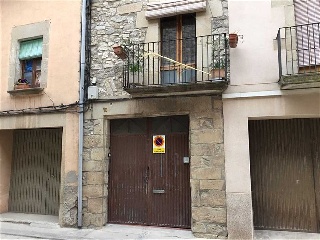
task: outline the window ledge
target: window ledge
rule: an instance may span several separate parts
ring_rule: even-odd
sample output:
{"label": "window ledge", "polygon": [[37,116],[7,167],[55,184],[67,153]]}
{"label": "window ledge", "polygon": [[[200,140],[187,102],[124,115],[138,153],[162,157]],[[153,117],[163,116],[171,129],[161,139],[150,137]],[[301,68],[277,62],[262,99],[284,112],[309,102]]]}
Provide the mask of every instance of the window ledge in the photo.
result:
{"label": "window ledge", "polygon": [[30,95],[42,93],[41,92],[45,89],[40,87],[35,87],[35,88],[19,89],[15,90],[11,90],[7,91],[9,94],[14,95]]}

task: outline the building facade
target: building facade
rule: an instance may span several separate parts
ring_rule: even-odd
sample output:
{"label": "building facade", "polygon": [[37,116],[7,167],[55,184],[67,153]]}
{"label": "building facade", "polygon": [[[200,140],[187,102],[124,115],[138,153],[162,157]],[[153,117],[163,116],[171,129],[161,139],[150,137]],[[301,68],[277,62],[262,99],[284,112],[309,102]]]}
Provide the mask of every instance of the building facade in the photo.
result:
{"label": "building facade", "polygon": [[1,165],[0,180],[0,213],[15,212],[52,215],[58,216],[60,226],[77,226],[78,160],[79,120],[78,106],[79,96],[81,21],[81,1],[0,1],[1,60],[0,87],[0,161]]}
{"label": "building facade", "polygon": [[[100,227],[107,223],[134,224],[184,228],[191,229],[196,237],[219,238],[253,239],[254,229],[288,230],[319,232],[320,147],[320,42],[320,4],[318,0],[294,1],[263,0],[259,1],[213,0],[142,0],[86,1],[87,13],[80,1],[44,1],[38,2],[0,1],[1,16],[0,121],[0,212],[16,212],[57,215],[61,226]],[[80,44],[85,30],[84,25],[89,27],[86,49],[86,59],[80,58]],[[231,47],[231,37],[229,33],[238,34],[239,43]],[[82,85],[84,70],[88,78]],[[87,101],[82,105],[82,90]],[[90,61],[90,69],[83,68]]]}
{"label": "building facade", "polygon": [[230,50],[230,85],[223,95],[224,129],[226,184],[228,230],[229,238],[242,239],[252,238],[254,228],[279,230],[319,232],[319,159],[320,113],[319,36],[320,8],[319,1],[269,1],[228,1],[230,32],[236,32],[243,37],[237,48]]}
{"label": "building facade", "polygon": [[91,6],[91,85],[88,91],[89,103],[85,114],[84,135],[83,170],[83,225],[87,227],[99,226],[110,223],[136,224],[190,228],[197,237],[220,238],[227,237],[226,214],[224,144],[223,136],[224,132],[221,93],[228,87],[228,74],[229,48],[227,39],[228,27],[228,11],[227,1],[214,0],[164,1],[107,1],[95,0]]}

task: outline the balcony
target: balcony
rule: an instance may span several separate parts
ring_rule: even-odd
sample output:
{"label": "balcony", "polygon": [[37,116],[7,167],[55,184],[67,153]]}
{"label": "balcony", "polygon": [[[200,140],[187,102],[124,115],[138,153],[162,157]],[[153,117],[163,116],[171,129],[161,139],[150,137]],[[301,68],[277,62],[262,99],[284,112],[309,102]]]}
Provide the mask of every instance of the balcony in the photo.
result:
{"label": "balcony", "polygon": [[314,24],[309,24],[286,27],[279,29],[277,37],[278,49],[279,77],[280,78],[279,83],[282,89],[298,89],[320,87],[320,23],[312,23]]}
{"label": "balcony", "polygon": [[221,34],[192,38],[176,39],[168,41],[134,44],[129,44],[124,47],[125,57],[125,63],[123,69],[123,86],[126,91],[134,96],[176,95],[195,94],[220,94],[227,88],[228,82],[227,78],[228,54],[228,44],[226,34]]}

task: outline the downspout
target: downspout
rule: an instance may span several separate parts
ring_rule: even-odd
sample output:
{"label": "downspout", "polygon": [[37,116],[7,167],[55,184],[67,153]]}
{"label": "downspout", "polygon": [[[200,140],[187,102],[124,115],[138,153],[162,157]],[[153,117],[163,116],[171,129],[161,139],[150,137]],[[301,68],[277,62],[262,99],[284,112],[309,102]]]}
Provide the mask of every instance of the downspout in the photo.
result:
{"label": "downspout", "polygon": [[82,174],[83,146],[83,142],[84,108],[84,86],[85,70],[86,64],[85,57],[86,51],[85,53],[86,27],[86,10],[87,0],[82,0],[81,19],[81,38],[80,61],[80,71],[79,94],[79,133],[78,166],[78,224],[78,228],[82,228]]}

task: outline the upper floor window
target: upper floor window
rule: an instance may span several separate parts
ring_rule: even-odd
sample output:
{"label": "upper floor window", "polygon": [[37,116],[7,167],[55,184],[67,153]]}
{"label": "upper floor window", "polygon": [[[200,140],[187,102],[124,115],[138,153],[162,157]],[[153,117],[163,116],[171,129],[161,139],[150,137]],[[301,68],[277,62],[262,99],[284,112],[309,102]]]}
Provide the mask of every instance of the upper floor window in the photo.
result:
{"label": "upper floor window", "polygon": [[19,57],[21,68],[21,77],[20,82],[25,83],[30,87],[40,87],[41,66],[42,56],[42,48],[43,40],[44,39],[40,38],[39,39],[35,39],[26,41],[22,41],[20,44]]}
{"label": "upper floor window", "polygon": [[[46,20],[47,21],[38,22],[24,25],[14,26],[11,33],[11,44],[8,86],[7,92],[13,95],[26,94],[37,94],[47,87],[48,73],[49,37],[50,21]],[[28,89],[25,91],[20,91],[20,89]]]}
{"label": "upper floor window", "polygon": [[190,82],[195,80],[195,70],[186,68],[178,64],[181,63],[191,67],[196,67],[196,23],[195,14],[185,14],[161,19],[161,55],[171,59],[172,61],[165,59],[162,60],[161,65],[161,70],[162,80],[164,84]]}
{"label": "upper floor window", "polygon": [[320,10],[320,1],[316,0],[308,0],[304,1],[298,0],[294,0],[295,17],[296,23],[297,46],[298,56],[299,68],[305,70],[310,68],[311,65],[315,67],[320,65]]}

